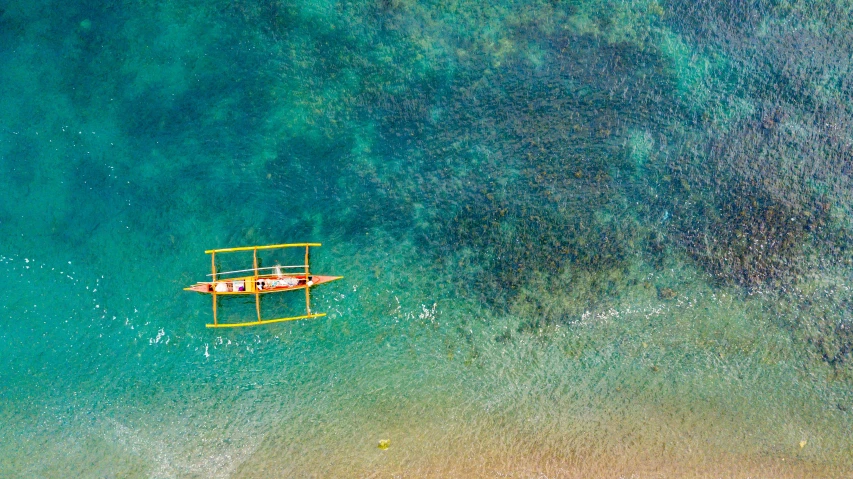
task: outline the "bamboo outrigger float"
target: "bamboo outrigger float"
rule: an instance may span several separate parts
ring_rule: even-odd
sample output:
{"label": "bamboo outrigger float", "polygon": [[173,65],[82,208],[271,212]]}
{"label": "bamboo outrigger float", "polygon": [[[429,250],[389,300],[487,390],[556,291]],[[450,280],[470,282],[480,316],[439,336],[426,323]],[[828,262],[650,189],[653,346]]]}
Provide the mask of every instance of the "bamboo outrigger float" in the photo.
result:
{"label": "bamboo outrigger float", "polygon": [[[309,260],[309,247],[320,247],[321,243],[295,243],[208,250],[204,252],[211,255],[211,281],[199,282],[183,290],[211,294],[213,299],[213,324],[206,324],[208,328],[242,327],[313,318],[325,316],[327,313],[312,313],[310,305],[310,288],[343,278],[339,276],[323,276],[310,273]],[[306,315],[272,319],[261,319],[260,299],[262,294],[299,290],[305,290]],[[254,295],[257,313],[257,321],[234,323],[219,323],[217,317],[217,304],[218,296],[229,296],[231,295]],[[305,247],[304,265],[278,266],[258,268],[258,250],[289,248],[294,247]],[[253,268],[249,269],[221,272],[216,272],[216,253],[240,252],[241,251],[253,251]],[[222,277],[226,275],[251,271],[253,275],[234,277]],[[283,272],[282,269],[296,269],[298,272]],[[261,271],[272,270],[268,273],[261,275]]]}

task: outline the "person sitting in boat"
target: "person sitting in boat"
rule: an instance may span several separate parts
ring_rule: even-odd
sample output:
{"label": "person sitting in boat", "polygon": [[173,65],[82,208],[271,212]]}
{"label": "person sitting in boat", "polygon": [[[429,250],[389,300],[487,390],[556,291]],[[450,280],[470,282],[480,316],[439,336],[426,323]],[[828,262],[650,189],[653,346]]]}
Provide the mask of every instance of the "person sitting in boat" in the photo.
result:
{"label": "person sitting in boat", "polygon": [[270,287],[275,288],[291,287],[298,284],[298,280],[295,278],[290,276],[286,276],[279,279],[275,279],[271,281]]}

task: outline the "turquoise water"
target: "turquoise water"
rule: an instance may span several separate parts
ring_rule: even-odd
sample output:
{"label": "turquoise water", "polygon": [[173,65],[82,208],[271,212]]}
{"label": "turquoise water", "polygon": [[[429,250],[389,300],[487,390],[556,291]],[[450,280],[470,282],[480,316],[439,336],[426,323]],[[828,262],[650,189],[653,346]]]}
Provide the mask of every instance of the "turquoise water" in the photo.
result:
{"label": "turquoise water", "polygon": [[[0,10],[0,264],[0,355],[0,477],[643,477],[849,477],[853,469],[853,295],[850,290],[853,199],[850,8],[846,2],[586,2],[193,2],[181,3],[1,2]],[[313,290],[312,304],[325,318],[235,330],[211,330],[211,298],[181,290],[209,273],[206,249],[300,241],[324,243],[312,253],[312,270],[346,278]],[[254,315],[253,301],[222,300],[221,317],[238,322]],[[299,311],[299,298],[265,298],[270,313]],[[221,259],[221,268],[247,266],[251,257]]]}

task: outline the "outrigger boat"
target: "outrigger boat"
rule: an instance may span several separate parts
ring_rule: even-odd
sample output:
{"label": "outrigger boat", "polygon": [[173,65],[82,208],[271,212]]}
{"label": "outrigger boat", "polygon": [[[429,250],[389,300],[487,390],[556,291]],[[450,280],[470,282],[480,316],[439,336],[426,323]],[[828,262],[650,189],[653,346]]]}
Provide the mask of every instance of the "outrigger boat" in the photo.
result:
{"label": "outrigger boat", "polygon": [[[208,250],[204,252],[211,255],[212,272],[210,281],[200,282],[183,290],[211,294],[213,299],[213,324],[205,325],[209,328],[242,327],[313,318],[325,316],[327,313],[312,313],[310,305],[310,289],[321,284],[341,279],[341,276],[327,276],[311,274],[309,264],[309,247],[320,247],[321,243],[297,243],[260,246],[253,246]],[[261,319],[260,299],[261,295],[296,290],[305,290],[306,315],[272,319]],[[217,300],[220,295],[224,296],[239,295],[254,295],[256,300],[257,321],[234,323],[219,323],[217,317]],[[258,250],[305,247],[304,265],[283,266],[279,265],[261,268],[258,265]],[[240,251],[253,251],[253,267],[248,269],[220,272],[216,271],[216,254]],[[252,272],[252,275],[231,277],[224,275]],[[285,272],[284,269],[296,269],[296,272]]]}

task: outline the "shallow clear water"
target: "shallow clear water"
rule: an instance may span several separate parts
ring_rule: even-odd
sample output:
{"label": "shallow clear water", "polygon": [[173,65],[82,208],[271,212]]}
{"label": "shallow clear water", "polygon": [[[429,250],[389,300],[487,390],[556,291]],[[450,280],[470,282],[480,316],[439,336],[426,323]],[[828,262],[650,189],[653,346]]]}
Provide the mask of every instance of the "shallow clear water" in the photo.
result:
{"label": "shallow clear water", "polygon": [[[0,477],[848,477],[853,470],[853,295],[850,291],[853,198],[850,9],[845,2],[587,2],[204,2],[176,3],[0,2],[0,267],[0,422]],[[313,271],[346,278],[313,290],[312,304],[325,318],[243,329],[211,330],[211,298],[181,290],[209,273],[205,249],[299,241],[323,242],[312,254]],[[254,315],[253,301],[223,299],[221,317],[237,321]],[[299,298],[265,298],[265,311],[299,311]],[[219,260],[222,268],[250,266],[250,256]]]}

